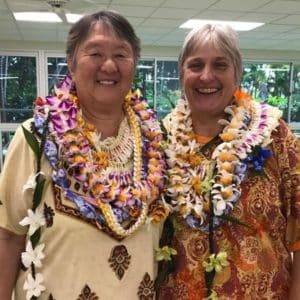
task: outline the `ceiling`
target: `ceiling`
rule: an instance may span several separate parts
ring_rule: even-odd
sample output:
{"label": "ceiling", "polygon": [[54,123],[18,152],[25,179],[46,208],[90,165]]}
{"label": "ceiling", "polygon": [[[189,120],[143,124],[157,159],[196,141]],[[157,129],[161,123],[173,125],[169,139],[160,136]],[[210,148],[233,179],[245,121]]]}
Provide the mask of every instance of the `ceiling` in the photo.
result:
{"label": "ceiling", "polygon": [[[93,12],[103,9],[110,9],[115,10],[126,16],[135,28],[138,35],[141,39],[143,45],[158,46],[180,46],[188,30],[178,28],[182,23],[191,18],[211,19],[239,21],[265,22],[263,26],[248,32],[239,32],[241,49],[285,50],[300,51],[300,0],[68,0],[62,8],[64,12],[79,13],[86,13]],[[13,12],[28,11],[51,11],[51,7],[46,0],[0,0],[0,48],[1,41],[28,41],[51,42],[64,42],[70,25],[66,23],[53,24],[45,23],[17,22],[13,16]]]}

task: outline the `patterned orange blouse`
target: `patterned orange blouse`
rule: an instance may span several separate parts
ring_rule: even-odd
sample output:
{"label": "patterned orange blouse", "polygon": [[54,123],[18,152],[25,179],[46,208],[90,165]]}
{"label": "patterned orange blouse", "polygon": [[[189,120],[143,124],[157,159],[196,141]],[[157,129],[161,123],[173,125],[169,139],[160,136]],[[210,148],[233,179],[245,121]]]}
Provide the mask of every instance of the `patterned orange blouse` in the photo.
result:
{"label": "patterned orange blouse", "polygon": [[[300,250],[300,144],[282,120],[279,127],[272,135],[273,140],[271,147],[273,154],[266,162],[264,166],[265,176],[258,175],[246,178],[241,185],[242,194],[240,199],[235,206],[231,215],[250,226],[250,228],[236,224],[226,222],[214,231],[215,252],[224,251],[228,252],[228,260],[230,264],[214,277],[212,289],[217,292],[219,299],[245,299],[249,300],[276,299],[288,300],[288,292],[291,281],[291,273],[292,261],[290,252]],[[206,291],[203,262],[208,256],[208,237],[207,233],[191,229],[180,216],[174,215],[171,218],[174,229],[174,234],[171,246],[176,249],[178,253],[175,258],[175,272],[171,273],[161,287],[159,293],[159,300],[189,300],[202,299],[206,297]],[[217,145],[218,141],[203,153],[208,157]]]}

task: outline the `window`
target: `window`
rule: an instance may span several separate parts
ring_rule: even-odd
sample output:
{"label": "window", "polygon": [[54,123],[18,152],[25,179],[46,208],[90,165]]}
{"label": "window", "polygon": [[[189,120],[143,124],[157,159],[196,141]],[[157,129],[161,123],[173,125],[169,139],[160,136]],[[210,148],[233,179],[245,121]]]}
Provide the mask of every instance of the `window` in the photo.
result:
{"label": "window", "polygon": [[157,61],[156,87],[156,109],[158,118],[162,118],[175,106],[177,101],[181,96],[181,92],[179,80],[178,70],[178,66],[177,61]]}
{"label": "window", "polygon": [[12,56],[0,55],[0,123],[19,123],[32,116],[32,104],[37,95],[36,57],[24,56]]}
{"label": "window", "polygon": [[48,93],[52,95],[53,88],[56,84],[60,82],[68,72],[67,64],[66,62],[66,58],[64,57],[49,57],[47,58],[48,78]]}
{"label": "window", "polygon": [[145,97],[146,98],[148,103],[151,108],[154,108],[154,76],[155,64],[154,60],[140,60],[138,63],[134,80],[134,88],[138,88],[141,90],[143,97]]}
{"label": "window", "polygon": [[0,131],[0,155],[1,153],[0,160],[0,171],[2,170],[3,164],[8,148],[10,142],[13,137],[15,132],[13,128],[12,129],[11,131],[5,131],[7,130]]}
{"label": "window", "polygon": [[279,107],[283,112],[283,117],[287,122],[288,116],[288,106],[289,88],[290,68],[290,64],[282,64],[250,63],[246,63],[243,67],[243,76],[241,86],[256,99],[260,101],[264,101],[271,105]]}

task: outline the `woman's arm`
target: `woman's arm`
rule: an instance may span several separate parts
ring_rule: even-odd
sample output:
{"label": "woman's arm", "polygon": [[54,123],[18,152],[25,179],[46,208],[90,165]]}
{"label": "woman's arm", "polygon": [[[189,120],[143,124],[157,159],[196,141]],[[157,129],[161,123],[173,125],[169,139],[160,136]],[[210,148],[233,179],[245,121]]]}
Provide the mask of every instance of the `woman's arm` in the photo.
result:
{"label": "woman's arm", "polygon": [[292,283],[290,291],[289,300],[298,300],[300,296],[300,251],[295,251],[293,254],[293,258],[292,277]]}
{"label": "woman's arm", "polygon": [[21,259],[21,252],[24,251],[25,243],[25,236],[21,235],[17,235],[5,229],[0,228],[0,279],[0,300],[11,300],[12,293],[20,267]]}

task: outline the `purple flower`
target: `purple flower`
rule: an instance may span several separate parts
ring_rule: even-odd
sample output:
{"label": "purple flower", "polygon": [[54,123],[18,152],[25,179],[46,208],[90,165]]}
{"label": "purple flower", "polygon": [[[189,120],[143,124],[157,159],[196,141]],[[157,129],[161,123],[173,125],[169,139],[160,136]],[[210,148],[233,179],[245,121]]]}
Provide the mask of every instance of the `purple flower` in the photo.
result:
{"label": "purple flower", "polygon": [[67,190],[66,195],[66,197],[72,200],[76,205],[80,211],[82,215],[89,219],[95,219],[96,217],[96,209],[89,203],[83,199],[80,195],[76,194],[69,190]]}
{"label": "purple flower", "polygon": [[43,126],[45,122],[45,120],[46,120],[44,116],[39,114],[37,115],[38,114],[34,115],[34,125],[35,127],[38,132],[38,133],[42,134],[43,132]]}
{"label": "purple flower", "polygon": [[57,169],[55,173],[52,176],[53,181],[58,185],[64,188],[67,188],[68,186],[66,179],[66,177],[65,173],[63,169]]}
{"label": "purple flower", "polygon": [[116,218],[118,223],[122,223],[123,222],[128,218],[128,214],[124,209],[118,208],[113,208],[113,212]]}
{"label": "purple flower", "polygon": [[51,165],[51,166],[55,168],[56,164],[58,160],[58,155],[57,148],[56,144],[52,141],[50,140],[46,140],[44,147],[44,152],[49,161]]}
{"label": "purple flower", "polygon": [[268,149],[263,147],[258,146],[253,149],[252,153],[249,154],[245,160],[246,163],[250,166],[256,171],[262,171],[264,162],[271,156],[272,156],[272,151]]}

